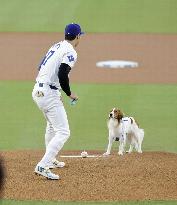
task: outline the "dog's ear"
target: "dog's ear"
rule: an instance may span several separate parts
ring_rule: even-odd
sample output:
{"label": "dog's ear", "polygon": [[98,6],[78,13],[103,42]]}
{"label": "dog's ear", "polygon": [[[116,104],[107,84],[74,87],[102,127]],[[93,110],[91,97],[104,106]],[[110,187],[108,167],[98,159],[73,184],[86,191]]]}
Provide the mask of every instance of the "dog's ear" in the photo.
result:
{"label": "dog's ear", "polygon": [[122,111],[118,109],[118,119],[119,123],[120,121],[124,116],[123,112]]}

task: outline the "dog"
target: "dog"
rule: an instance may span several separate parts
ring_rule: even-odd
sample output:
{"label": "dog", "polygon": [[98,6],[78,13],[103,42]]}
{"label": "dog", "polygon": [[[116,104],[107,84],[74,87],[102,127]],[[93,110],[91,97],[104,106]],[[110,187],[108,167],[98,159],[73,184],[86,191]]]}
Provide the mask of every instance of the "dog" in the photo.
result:
{"label": "dog", "polygon": [[109,132],[109,141],[108,145],[107,150],[103,155],[105,156],[110,155],[111,152],[111,148],[114,141],[119,141],[119,146],[118,155],[123,155],[125,152],[125,147],[128,142],[130,145],[128,152],[129,153],[131,153],[133,151],[133,147],[138,153],[142,153],[142,148],[141,148],[144,136],[144,130],[140,128],[139,129],[139,124],[137,123],[133,117],[124,117],[124,116],[123,112],[119,109],[118,108],[114,108],[110,111],[109,116],[108,122],[107,124]]}

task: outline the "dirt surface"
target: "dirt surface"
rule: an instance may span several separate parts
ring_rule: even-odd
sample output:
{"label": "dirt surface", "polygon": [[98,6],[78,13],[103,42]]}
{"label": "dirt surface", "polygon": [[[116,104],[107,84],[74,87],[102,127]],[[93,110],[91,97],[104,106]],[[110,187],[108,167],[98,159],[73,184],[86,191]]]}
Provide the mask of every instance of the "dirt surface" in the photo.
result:
{"label": "dirt surface", "polygon": [[[130,200],[177,200],[177,154],[158,152],[146,152],[142,154],[134,153],[125,155],[120,157],[114,152],[112,156],[97,158],[61,158],[66,162],[66,166],[67,167],[53,170],[53,172],[60,175],[61,179],[56,181],[48,180],[43,177],[37,176],[33,173],[36,164],[44,153],[41,151],[16,151],[11,152],[3,152],[2,154],[5,159],[7,170],[7,176],[4,199],[37,200],[88,201],[107,201]],[[72,151],[60,154],[71,155],[80,154],[80,152]],[[100,152],[88,151],[89,154],[98,154]]]}
{"label": "dirt surface", "polygon": [[[71,77],[72,82],[115,83],[177,83],[177,68],[176,70],[177,63],[176,59],[177,45],[177,35],[143,34],[86,34],[81,40],[81,42],[77,50],[78,54],[78,61],[72,72]],[[56,33],[0,33],[0,43],[1,47],[0,54],[1,58],[0,65],[0,79],[7,80],[13,79],[18,80],[34,80],[37,72],[37,68],[42,58],[50,46],[55,42],[57,42],[63,39],[63,35]],[[139,67],[135,69],[105,69],[96,67],[96,62],[103,60],[129,60],[139,62]]]}

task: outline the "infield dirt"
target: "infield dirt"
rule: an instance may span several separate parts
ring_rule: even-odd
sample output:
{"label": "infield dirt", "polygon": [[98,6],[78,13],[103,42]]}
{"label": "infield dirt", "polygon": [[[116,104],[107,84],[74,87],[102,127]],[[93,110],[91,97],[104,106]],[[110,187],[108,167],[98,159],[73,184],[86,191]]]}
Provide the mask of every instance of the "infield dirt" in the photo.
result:
{"label": "infield dirt", "polygon": [[[7,177],[4,198],[8,199],[33,200],[80,201],[97,201],[150,200],[177,200],[177,154],[158,152],[146,152],[142,154],[135,153],[119,156],[115,153],[109,157],[95,158],[62,158],[66,163],[66,168],[53,169],[53,172],[60,175],[61,179],[56,181],[48,180],[43,177],[37,176],[34,173],[34,168],[38,160],[42,157],[43,153],[42,151],[22,151],[14,152],[3,152],[7,169]],[[80,152],[72,151],[68,152],[63,152],[60,154],[71,155],[81,154]],[[89,151],[88,154],[102,154],[102,153],[94,151]]]}
{"label": "infield dirt", "polygon": [[[77,48],[78,56],[78,61],[70,76],[71,82],[92,83],[177,83],[176,55],[177,41],[177,35],[143,34],[86,34],[81,40],[79,47]],[[42,34],[34,33],[0,33],[0,41],[1,49],[0,54],[1,58],[0,65],[1,80],[35,80],[38,65],[51,45],[55,42],[57,42],[63,39],[63,35],[56,33],[40,33]],[[139,67],[135,69],[111,69],[96,68],[96,62],[103,60],[127,60],[139,62]]]}
{"label": "infield dirt", "polygon": [[[41,158],[44,152],[40,151],[9,151],[7,152],[1,152],[5,160],[7,171],[7,175],[4,196],[5,199],[30,200],[48,200],[81,201],[107,201],[130,200],[177,200],[177,154],[164,153],[160,152],[146,152],[142,154],[138,154],[134,153],[120,157],[115,153],[111,156],[107,158],[65,159],[67,167],[53,171],[61,176],[61,180],[57,181],[49,181],[44,178],[35,176],[33,172],[36,164]],[[176,55],[177,41],[177,35],[162,35],[158,34],[154,35],[130,34],[87,34],[82,40],[78,50],[78,62],[72,72],[71,77],[71,82],[78,83],[163,83],[177,83]],[[34,80],[37,73],[37,66],[47,50],[53,43],[62,40],[62,34],[53,33],[55,34],[47,33],[40,34],[34,33],[0,33],[1,57],[0,66],[1,80]],[[131,60],[139,63],[139,67],[135,69],[104,69],[96,67],[96,62],[103,60]],[[70,151],[63,154],[78,154],[78,153]]]}

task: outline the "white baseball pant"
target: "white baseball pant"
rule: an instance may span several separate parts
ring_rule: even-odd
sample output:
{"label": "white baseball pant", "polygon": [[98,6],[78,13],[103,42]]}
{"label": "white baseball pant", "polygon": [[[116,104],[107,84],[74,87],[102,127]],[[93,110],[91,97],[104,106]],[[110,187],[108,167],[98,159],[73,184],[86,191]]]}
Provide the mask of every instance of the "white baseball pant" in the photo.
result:
{"label": "white baseball pant", "polygon": [[50,88],[48,84],[43,84],[43,87],[39,87],[39,83],[36,83],[33,90],[32,95],[33,99],[36,103],[41,111],[42,111],[47,122],[45,137],[45,138],[46,151],[42,159],[38,164],[38,166],[44,167],[49,166],[52,162],[53,159],[55,159],[58,153],[62,148],[65,142],[66,142],[70,135],[70,131],[67,117],[66,112],[61,99],[61,94],[58,90],[54,90]]}

